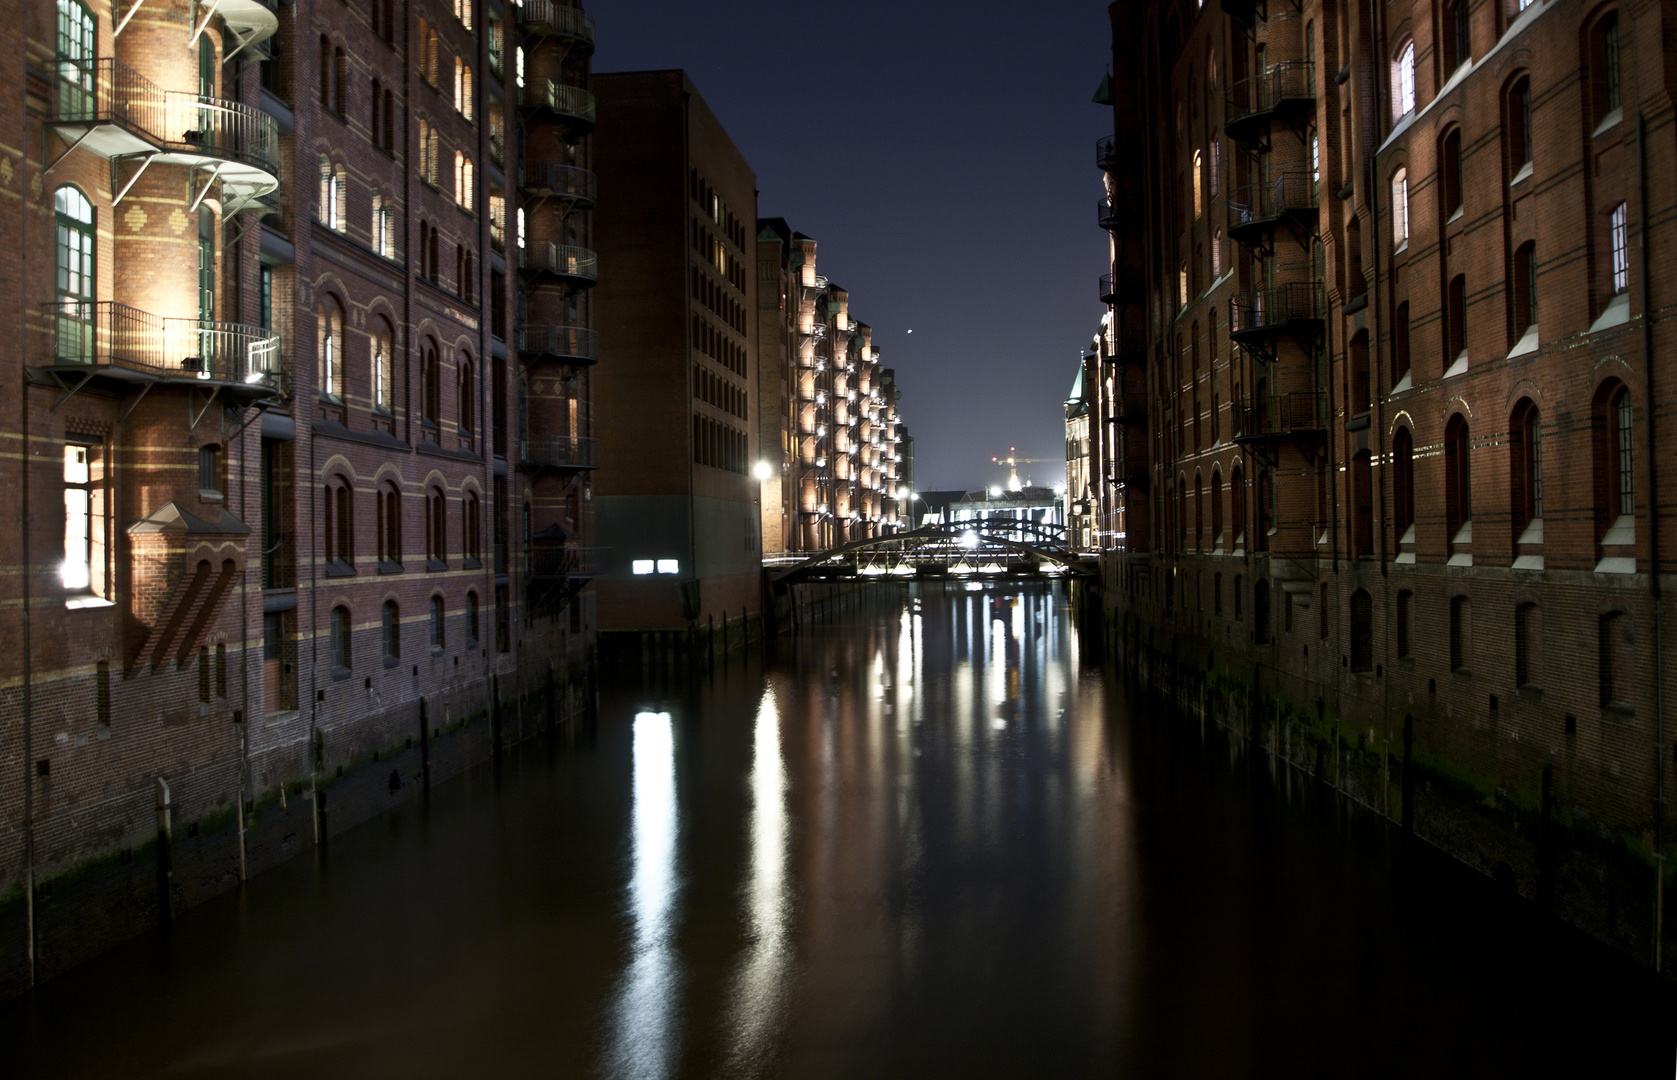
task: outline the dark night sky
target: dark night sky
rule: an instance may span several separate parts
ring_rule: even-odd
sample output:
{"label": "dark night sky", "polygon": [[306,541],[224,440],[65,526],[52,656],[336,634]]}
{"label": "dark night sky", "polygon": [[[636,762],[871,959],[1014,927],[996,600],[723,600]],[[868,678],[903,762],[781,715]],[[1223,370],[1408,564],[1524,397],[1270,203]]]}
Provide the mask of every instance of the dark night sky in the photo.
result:
{"label": "dark night sky", "polygon": [[915,438],[919,489],[980,487],[1006,478],[988,459],[1015,444],[1020,455],[1053,460],[1020,469],[1040,484],[1063,480],[1063,410],[1081,351],[1099,326],[1098,276],[1106,270],[1106,239],[1095,223],[1102,178],[1094,163],[1094,142],[1111,128],[1111,113],[1089,102],[1111,56],[1106,4],[1097,0],[918,2],[801,3],[796,0],[590,0],[597,23],[596,71],[685,68],[758,176],[760,216],[779,216],[819,242],[817,269],[850,291],[852,316],[871,325],[884,363],[898,371],[902,412]]}

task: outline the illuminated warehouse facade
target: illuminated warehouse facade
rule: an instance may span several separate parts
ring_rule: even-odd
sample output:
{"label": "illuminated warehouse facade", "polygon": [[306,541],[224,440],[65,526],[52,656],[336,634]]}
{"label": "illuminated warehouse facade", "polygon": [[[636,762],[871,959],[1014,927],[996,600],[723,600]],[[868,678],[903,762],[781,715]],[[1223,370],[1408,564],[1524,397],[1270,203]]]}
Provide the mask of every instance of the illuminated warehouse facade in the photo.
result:
{"label": "illuminated warehouse facade", "polygon": [[[592,18],[558,0],[370,0],[364,3],[63,0],[14,6],[6,64],[26,93],[1,106],[29,152],[0,151],[10,255],[0,269],[18,306],[3,429],[25,453],[7,457],[5,480],[25,525],[7,528],[6,681],[0,696],[0,893],[30,901],[5,908],[4,979],[16,978],[30,922],[29,952],[48,971],[136,927],[113,917],[79,943],[52,936],[51,882],[77,867],[106,866],[138,913],[189,903],[379,809],[379,804],[576,708],[588,697],[592,639],[589,368],[597,356],[588,292],[597,275],[589,244]],[[363,797],[355,779],[373,771],[380,798]]]}
{"label": "illuminated warehouse facade", "polygon": [[1663,714],[1670,665],[1661,620],[1667,473],[1676,437],[1650,404],[1672,399],[1672,329],[1649,316],[1677,299],[1657,271],[1677,255],[1667,221],[1677,188],[1669,81],[1675,66],[1662,8],[1570,0],[1413,3],[1122,1],[1112,4],[1114,133],[1096,148],[1108,191],[1100,217],[1114,256],[1100,295],[1109,306],[1089,408],[1108,613],[1126,651],[1178,695],[1368,806],[1649,962],[1656,953],[1654,903],[1671,840],[1663,796],[1677,746]]}

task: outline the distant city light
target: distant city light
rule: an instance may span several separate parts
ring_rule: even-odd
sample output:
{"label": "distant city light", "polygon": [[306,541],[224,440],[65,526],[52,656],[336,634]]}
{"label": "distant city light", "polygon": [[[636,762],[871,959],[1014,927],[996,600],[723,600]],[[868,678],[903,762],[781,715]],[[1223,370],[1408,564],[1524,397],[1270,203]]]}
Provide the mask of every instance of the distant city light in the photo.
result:
{"label": "distant city light", "polygon": [[1001,487],[992,485],[989,489],[989,495],[993,498],[999,498],[1003,493]]}
{"label": "distant city light", "polygon": [[962,546],[968,549],[975,549],[978,545],[978,535],[976,531],[968,530],[961,535],[960,542]]}

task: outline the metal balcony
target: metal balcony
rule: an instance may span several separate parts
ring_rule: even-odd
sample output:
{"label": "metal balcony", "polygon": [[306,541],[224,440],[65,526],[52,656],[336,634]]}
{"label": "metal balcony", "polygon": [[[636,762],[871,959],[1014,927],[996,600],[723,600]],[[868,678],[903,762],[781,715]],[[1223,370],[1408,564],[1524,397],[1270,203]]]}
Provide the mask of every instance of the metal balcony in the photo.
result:
{"label": "metal balcony", "polygon": [[278,336],[268,330],[243,324],[179,318],[165,318],[115,302],[56,301],[43,306],[48,342],[40,367],[79,386],[96,377],[129,383],[154,381],[211,387],[229,392],[233,397],[254,400],[272,397],[281,391],[283,375]]}
{"label": "metal balcony", "polygon": [[1099,295],[1102,304],[1111,305],[1117,302],[1119,292],[1117,275],[1107,274],[1100,277]]}
{"label": "metal balcony", "polygon": [[1266,72],[1234,83],[1227,98],[1225,130],[1231,138],[1249,148],[1259,148],[1265,146],[1270,123],[1279,120],[1301,130],[1312,121],[1315,103],[1314,63],[1307,61],[1290,61],[1272,65]]}
{"label": "metal balcony", "polygon": [[1116,229],[1120,224],[1119,214],[1109,198],[1100,200],[1097,204],[1097,221],[1100,228],[1111,231]]}
{"label": "metal balcony", "polygon": [[1098,168],[1110,173],[1120,172],[1119,153],[1115,134],[1102,137],[1097,142],[1096,164]]}
{"label": "metal balcony", "polygon": [[599,463],[599,442],[597,438],[575,436],[549,435],[522,438],[519,442],[519,467],[531,475],[552,471],[575,471],[596,469]]}
{"label": "metal balcony", "polygon": [[277,0],[218,0],[211,10],[222,19],[223,25],[236,44],[230,47],[224,43],[225,55],[221,58],[224,64],[246,48],[273,37],[278,30]]}
{"label": "metal balcony", "polygon": [[1319,211],[1319,182],[1310,172],[1283,172],[1267,181],[1251,184],[1231,192],[1227,203],[1229,236],[1242,245],[1266,252],[1273,250],[1270,242],[1275,226],[1284,225],[1294,230],[1302,240],[1308,240],[1314,233]]}
{"label": "metal balcony", "polygon": [[530,324],[518,331],[518,346],[521,359],[527,364],[533,364],[553,362],[575,367],[591,365],[598,361],[598,333],[590,328],[549,324]]}
{"label": "metal balcony", "polygon": [[1268,353],[1275,337],[1283,333],[1315,335],[1322,327],[1324,302],[1321,282],[1299,282],[1280,284],[1238,295],[1230,303],[1230,337],[1237,342]]}
{"label": "metal balcony", "polygon": [[520,188],[527,197],[533,199],[556,198],[569,203],[572,208],[587,210],[594,205],[596,193],[596,176],[591,170],[573,166],[554,164],[541,164],[526,162],[520,168]]}
{"label": "metal balcony", "polygon": [[609,548],[589,548],[536,543],[526,553],[526,577],[532,582],[550,582],[593,578],[607,571],[610,565]]}
{"label": "metal balcony", "polygon": [[589,288],[598,282],[598,257],[592,250],[578,246],[555,244],[549,241],[537,241],[519,249],[519,268],[532,276],[545,274],[557,277],[573,288]]}
{"label": "metal balcony", "polygon": [[586,134],[595,128],[596,104],[594,95],[585,89],[560,83],[548,78],[531,78],[518,91],[519,105],[524,108],[545,110],[565,121],[576,135]]}
{"label": "metal balcony", "polygon": [[549,0],[522,0],[516,4],[518,25],[527,36],[556,38],[567,43],[573,55],[586,55],[594,50],[595,20],[579,7],[568,6]]}
{"label": "metal balcony", "polygon": [[55,104],[50,125],[64,140],[108,159],[122,159],[136,166],[125,181],[119,178],[113,202],[120,202],[134,180],[151,164],[177,164],[206,169],[221,186],[228,212],[236,212],[278,188],[280,172],[278,123],[261,109],[231,100],[162,89],[119,61],[107,58],[88,64],[61,62],[51,66],[55,74]]}
{"label": "metal balcony", "polygon": [[1109,305],[1120,303],[1145,291],[1140,274],[1133,270],[1120,269],[1117,273],[1101,275],[1099,293],[1102,302]]}
{"label": "metal balcony", "polygon": [[[1313,452],[1325,437],[1325,396],[1316,390],[1273,394],[1257,399],[1249,399],[1233,411],[1234,441],[1238,444],[1264,450],[1283,440],[1292,441],[1307,453]],[[1269,455],[1273,461],[1273,450],[1269,449]]]}

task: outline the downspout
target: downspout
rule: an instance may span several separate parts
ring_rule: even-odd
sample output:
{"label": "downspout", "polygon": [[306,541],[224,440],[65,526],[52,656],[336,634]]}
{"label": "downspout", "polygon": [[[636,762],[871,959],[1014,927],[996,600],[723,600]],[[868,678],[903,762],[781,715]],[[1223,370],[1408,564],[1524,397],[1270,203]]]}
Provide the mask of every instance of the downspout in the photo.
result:
{"label": "downspout", "polygon": [[[1365,123],[1375,128],[1368,159],[1365,199],[1370,210],[1372,284],[1368,301],[1372,331],[1370,345],[1371,463],[1384,459],[1384,394],[1380,389],[1384,384],[1381,378],[1381,302],[1380,238],[1378,195],[1381,190],[1378,153],[1382,79],[1375,77],[1371,80],[1374,110]],[[1377,472],[1379,511],[1375,518],[1380,523],[1378,549],[1386,628],[1385,639],[1386,666],[1392,666],[1394,633],[1390,583],[1389,536],[1390,520],[1387,515],[1387,474],[1392,462],[1388,460]],[[1381,680],[1383,696],[1384,750],[1382,766],[1382,811],[1390,820],[1391,808],[1389,793],[1392,679],[1389,675]],[[1371,71],[1376,69],[1372,58],[1380,55],[1376,0],[1369,0],[1367,36]]]}
{"label": "downspout", "polygon": [[1661,971],[1662,948],[1663,880],[1662,826],[1664,809],[1663,661],[1662,595],[1660,581],[1659,525],[1655,414],[1655,363],[1650,290],[1648,194],[1647,187],[1646,155],[1647,127],[1640,106],[1637,111],[1637,177],[1641,232],[1639,244],[1639,303],[1641,310],[1641,339],[1645,377],[1644,434],[1648,498],[1647,502],[1649,585],[1653,622],[1655,670],[1654,687],[1655,750],[1654,851],[1656,874],[1654,938],[1654,971]]}

